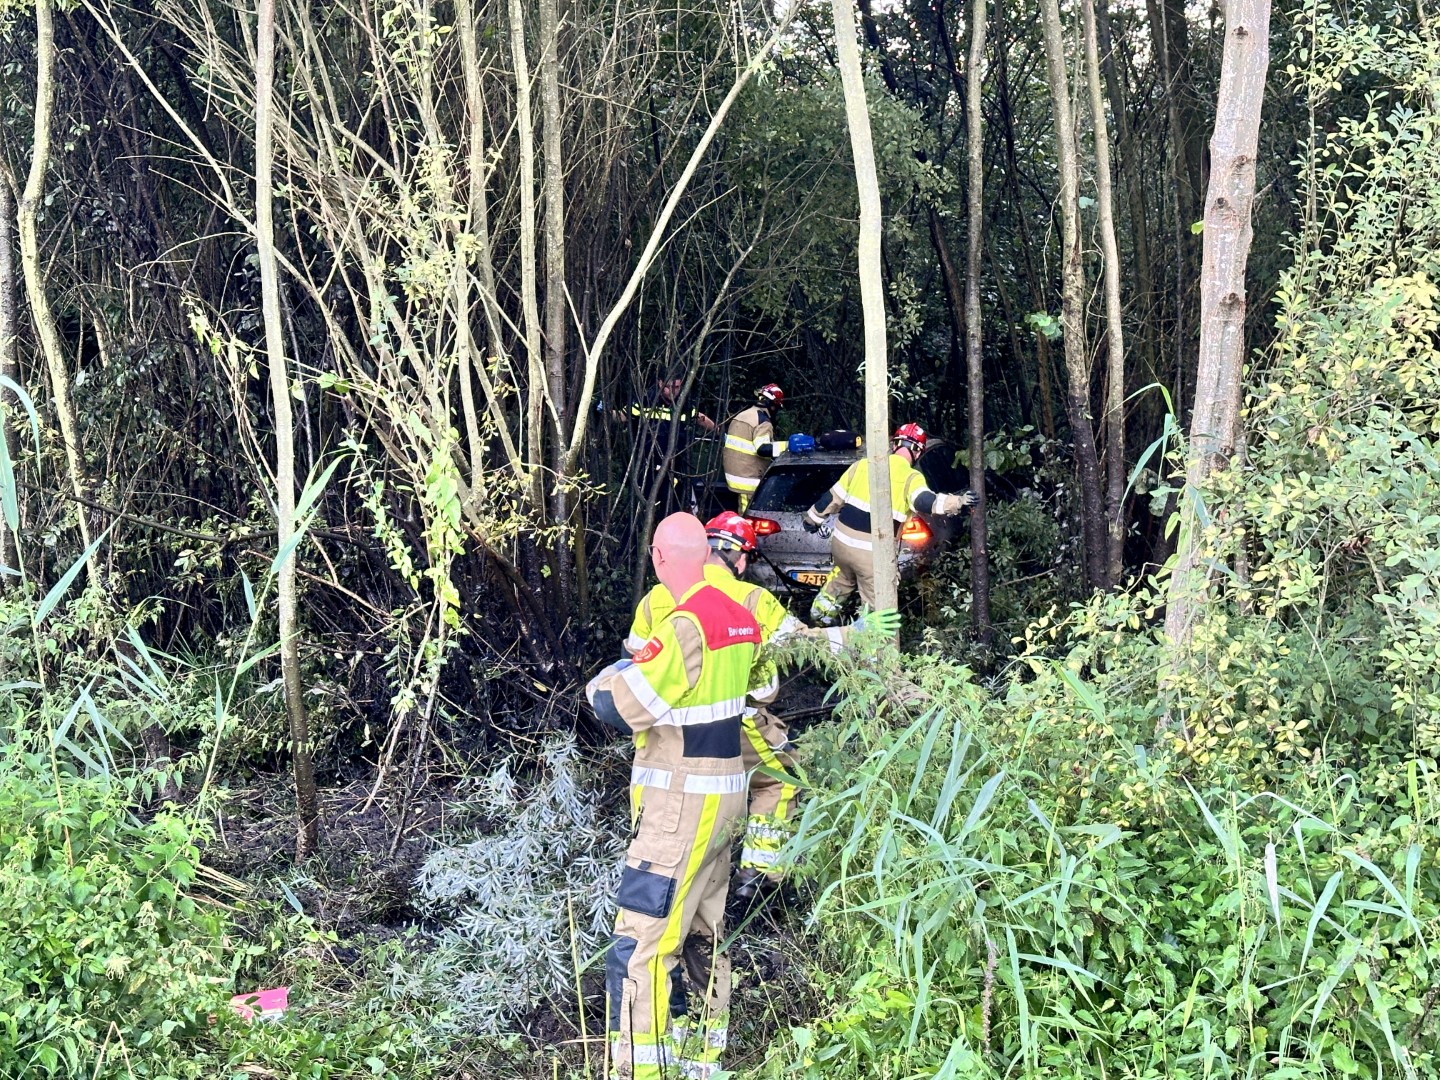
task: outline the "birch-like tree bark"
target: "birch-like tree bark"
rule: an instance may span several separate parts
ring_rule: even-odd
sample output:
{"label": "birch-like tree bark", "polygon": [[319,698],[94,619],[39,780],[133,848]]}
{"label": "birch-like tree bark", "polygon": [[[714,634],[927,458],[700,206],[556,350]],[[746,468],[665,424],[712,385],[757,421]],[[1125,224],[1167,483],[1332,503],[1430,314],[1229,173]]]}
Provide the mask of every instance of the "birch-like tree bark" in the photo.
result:
{"label": "birch-like tree bark", "polygon": [[1054,112],[1060,189],[1059,200],[1061,215],[1062,328],[1067,379],[1067,409],[1079,477],[1086,580],[1090,588],[1108,589],[1106,520],[1101,495],[1100,473],[1090,406],[1090,372],[1085,321],[1085,277],[1079,221],[1079,183],[1078,150],[1058,0],[1040,0],[1051,98]]}
{"label": "birch-like tree bark", "polygon": [[1202,527],[1204,489],[1211,474],[1225,464],[1237,447],[1245,349],[1246,268],[1252,237],[1251,213],[1254,196],[1259,131],[1269,56],[1270,0],[1230,0],[1226,13],[1226,31],[1214,132],[1210,143],[1211,169],[1204,222],[1199,356],[1185,485],[1180,502],[1180,534],[1168,597],[1166,631],[1178,662],[1188,646],[1194,619],[1208,589],[1209,572],[1198,557],[1198,534]]}
{"label": "birch-like tree bark", "polygon": [[898,579],[888,460],[890,430],[886,330],[881,260],[882,212],[871,129],[856,34],[855,14],[850,0],[832,0],[834,29],[859,200],[858,268],[864,326],[866,407],[865,433],[869,465],[870,505],[875,602],[878,608],[891,608],[897,605]]}
{"label": "birch-like tree bark", "polygon": [[1126,369],[1120,278],[1120,260],[1114,220],[1109,134],[1102,88],[1094,0],[1082,0],[1081,6],[1089,97],[1096,163],[1097,206],[1102,255],[1108,350],[1107,392],[1104,419],[1106,466],[1106,518],[1107,526],[1106,575],[1109,586],[1118,583],[1122,575],[1124,542],[1126,533],[1125,506],[1126,471],[1124,414]]}
{"label": "birch-like tree bark", "polygon": [[527,357],[526,428],[524,443],[526,449],[527,487],[536,512],[542,512],[540,472],[542,457],[543,421],[547,385],[541,346],[541,331],[538,301],[538,277],[536,253],[535,152],[530,72],[525,37],[523,0],[509,0],[509,15],[512,61],[515,79],[515,115],[519,162],[520,243],[519,248],[521,277],[520,286],[523,341]]}
{"label": "birch-like tree bark", "polygon": [[[78,423],[71,390],[71,380],[45,286],[46,273],[41,263],[38,245],[38,218],[42,203],[52,139],[51,125],[56,92],[55,73],[56,55],[53,26],[53,0],[35,0],[37,73],[31,160],[26,182],[18,203],[17,230],[26,293],[41,352],[45,361],[67,463],[83,544],[88,552],[94,535],[88,506],[94,500],[79,439]],[[86,563],[90,583],[98,585],[103,581],[101,553],[92,550]]]}
{"label": "birch-like tree bark", "polygon": [[968,163],[968,238],[966,284],[966,346],[968,385],[970,487],[977,499],[970,516],[972,570],[972,624],[981,647],[988,649],[992,638],[989,604],[989,577],[986,509],[983,344],[979,281],[984,248],[983,227],[983,117],[981,97],[986,29],[986,0],[971,0],[971,37],[966,76]]}
{"label": "birch-like tree bark", "polygon": [[[567,414],[566,373],[567,304],[564,193],[564,159],[562,149],[563,110],[560,77],[559,44],[561,21],[558,0],[539,0],[541,52],[539,65],[542,105],[542,191],[544,200],[545,320],[544,344],[546,377],[553,428],[549,458],[552,471],[550,518],[557,530],[555,568],[561,610],[570,610],[574,592],[574,561],[564,551],[572,532],[568,523],[570,512],[566,479],[563,472]],[[576,534],[576,544],[584,541]]]}
{"label": "birch-like tree bark", "polygon": [[[282,332],[273,214],[273,166],[274,148],[273,93],[275,58],[275,0],[258,0],[255,81],[255,219],[265,344],[276,436],[277,551],[289,549],[296,531],[295,454],[290,382]],[[297,612],[297,550],[289,550],[279,567],[277,586],[278,626],[283,689],[289,723],[297,815],[296,861],[302,861],[315,851],[319,841],[319,811],[311,745],[299,663],[299,638]]]}
{"label": "birch-like tree bark", "polygon": [[[17,303],[17,285],[12,238],[14,210],[14,198],[5,170],[0,167],[0,375],[19,383],[16,345]],[[0,386],[0,440],[4,440],[6,455],[11,462],[15,460],[15,445],[11,430],[13,395]],[[0,517],[0,566],[18,570],[19,565],[18,538],[13,535],[4,519]],[[6,574],[0,574],[0,592],[19,579]]]}

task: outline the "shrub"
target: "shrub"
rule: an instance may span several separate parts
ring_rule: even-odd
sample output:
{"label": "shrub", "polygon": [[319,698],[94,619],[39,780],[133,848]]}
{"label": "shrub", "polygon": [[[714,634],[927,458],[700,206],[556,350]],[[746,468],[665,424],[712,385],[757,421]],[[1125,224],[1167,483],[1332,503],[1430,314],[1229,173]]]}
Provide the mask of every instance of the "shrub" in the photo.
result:
{"label": "shrub", "polygon": [[193,895],[203,831],[168,811],[142,823],[129,812],[123,792],[104,780],[60,777],[44,759],[11,745],[0,759],[0,1036],[0,1075],[122,1075],[126,1053],[148,1055],[153,1043],[189,1041],[207,1032],[211,1017],[225,1008],[234,967],[242,953],[225,939],[226,920],[218,907]]}
{"label": "shrub", "polygon": [[613,897],[629,832],[623,807],[605,805],[593,774],[585,768],[572,737],[562,737],[542,748],[543,769],[532,789],[523,790],[507,759],[483,782],[477,807],[490,821],[491,829],[470,843],[438,849],[423,865],[417,883],[423,911],[445,920],[447,927],[417,974],[413,989],[442,996],[463,1024],[482,1033],[496,1033],[546,1000],[573,999],[576,992],[576,960],[590,960],[604,947],[613,926]]}

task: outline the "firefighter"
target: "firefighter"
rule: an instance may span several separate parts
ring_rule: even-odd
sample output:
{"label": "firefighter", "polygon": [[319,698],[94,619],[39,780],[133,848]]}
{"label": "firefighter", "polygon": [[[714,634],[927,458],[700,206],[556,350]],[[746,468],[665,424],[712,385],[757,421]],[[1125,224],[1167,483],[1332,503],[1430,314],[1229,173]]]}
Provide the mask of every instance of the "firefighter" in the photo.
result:
{"label": "firefighter", "polygon": [[[809,532],[817,532],[829,516],[838,510],[838,520],[830,540],[834,569],[811,606],[811,621],[823,626],[833,624],[846,599],[858,589],[862,603],[874,606],[874,572],[871,527],[868,458],[862,458],[851,465],[832,488],[825,492],[807,512],[802,526]],[[901,425],[894,434],[889,462],[891,500],[895,522],[902,522],[908,511],[952,516],[977,502],[973,491],[956,494],[934,493],[914,465],[924,451],[929,437],[919,425],[912,422]]]}
{"label": "firefighter", "polygon": [[[684,386],[684,379],[659,377],[651,389],[626,407],[610,410],[611,419],[634,426],[641,467],[637,475],[642,478],[646,498],[653,485],[657,492],[657,517],[691,504],[691,494],[688,488],[688,453],[692,440],[692,425],[707,433],[719,430],[715,421],[691,404],[677,409],[677,404]],[[597,407],[604,411],[603,401]]]}
{"label": "firefighter", "polygon": [[[605,961],[612,1074],[618,1080],[658,1080],[663,1076],[707,1077],[717,1071],[727,1035],[730,980],[728,960],[719,953],[729,874],[729,848],[745,812],[746,775],[741,757],[741,720],[760,637],[759,625],[745,608],[704,580],[708,547],[703,525],[690,514],[667,517],[656,530],[651,552],[656,575],[680,603],[654,625],[654,633],[634,657],[609,666],[587,685],[587,697],[600,720],[632,736],[636,749],[630,792],[636,825],[618,889],[615,935]],[[687,1020],[686,980],[703,1008],[695,1023]]]}
{"label": "firefighter", "polygon": [[774,417],[784,405],[784,392],[776,383],[768,383],[757,391],[755,405],[739,413],[731,420],[726,432],[722,462],[727,486],[738,495],[740,512],[744,513],[770,461],[791,449],[797,450],[814,449],[814,441],[807,435],[792,436],[789,440],[775,440],[773,426]]}
{"label": "firefighter", "polygon": [[[753,671],[743,725],[742,755],[749,778],[749,808],[734,896],[747,903],[775,890],[783,879],[778,855],[789,835],[799,791],[790,778],[795,774],[786,722],[769,710],[779,681],[773,660],[761,654]],[[763,647],[770,647],[792,636],[817,637],[828,641],[832,651],[838,651],[853,632],[876,628],[891,636],[899,626],[899,614],[892,609],[874,614],[849,627],[813,630],[789,613],[774,595],[759,585],[741,580],[758,545],[751,521],[727,510],[705,523],[710,551],[704,570],[706,580],[749,610],[760,626]],[[643,647],[655,622],[674,608],[673,596],[662,582],[642,598],[625,644],[627,654]]]}

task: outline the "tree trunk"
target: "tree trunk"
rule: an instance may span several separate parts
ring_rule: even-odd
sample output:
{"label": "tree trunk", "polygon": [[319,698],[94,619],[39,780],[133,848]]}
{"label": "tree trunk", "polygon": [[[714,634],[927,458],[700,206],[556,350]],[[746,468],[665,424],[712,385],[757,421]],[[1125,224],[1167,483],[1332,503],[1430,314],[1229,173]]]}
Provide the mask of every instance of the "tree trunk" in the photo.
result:
{"label": "tree trunk", "polygon": [[[282,332],[273,218],[273,90],[275,59],[275,0],[258,0],[256,49],[255,204],[257,255],[260,271],[264,333],[276,437],[277,550],[285,550],[291,543],[296,527],[294,426],[290,386]],[[319,840],[319,806],[299,661],[296,571],[299,551],[291,550],[281,563],[278,574],[277,597],[281,665],[285,700],[289,723],[297,814],[296,862],[302,861],[316,850]]]}
{"label": "tree trunk", "polygon": [[[71,382],[58,332],[45,289],[46,270],[41,264],[38,246],[38,220],[50,152],[52,116],[56,91],[54,68],[56,58],[53,31],[53,0],[35,0],[37,70],[32,155],[27,181],[18,202],[17,225],[21,262],[29,306],[48,373],[70,477],[83,544],[88,552],[92,542],[93,530],[86,504],[94,502],[78,435],[78,423],[71,393]],[[103,579],[101,555],[96,549],[87,559],[87,574],[92,585],[100,585]]]}
{"label": "tree trunk", "polygon": [[1140,173],[1143,164],[1130,121],[1126,84],[1117,63],[1107,1],[1099,0],[1096,10],[1100,49],[1100,64],[1118,133],[1117,164],[1125,189],[1128,206],[1130,231],[1135,260],[1132,290],[1138,302],[1137,321],[1141,330],[1140,346],[1144,363],[1144,382],[1158,378],[1154,300],[1154,286],[1148,222]]}
{"label": "tree trunk", "polygon": [[[0,167],[0,375],[19,384],[16,344],[17,304],[14,253],[11,240],[13,208],[13,194],[4,170]],[[4,443],[5,456],[13,463],[15,459],[15,444],[12,436],[11,409],[16,402],[10,391],[0,387],[0,438]],[[0,566],[19,571],[18,537],[11,532],[5,520],[0,517]],[[0,572],[0,593],[20,579]]]}
{"label": "tree trunk", "polygon": [[[527,416],[525,450],[529,496],[537,514],[543,513],[541,494],[541,470],[546,376],[542,354],[540,321],[537,293],[538,289],[535,190],[534,137],[530,80],[524,25],[524,9],[521,0],[510,0],[509,13],[512,58],[516,91],[516,130],[518,138],[520,214],[519,224],[520,290],[523,340],[527,357]],[[530,580],[531,588],[538,587],[538,581]]]}
{"label": "tree trunk", "polygon": [[1059,200],[1062,220],[1062,324],[1067,382],[1067,408],[1079,476],[1086,582],[1091,588],[1108,589],[1106,520],[1101,495],[1098,458],[1090,412],[1090,376],[1085,324],[1085,279],[1079,221],[1078,151],[1067,73],[1058,0],[1040,0],[1056,135],[1060,182]]}
{"label": "tree trunk", "polygon": [[983,248],[983,117],[981,104],[982,72],[986,32],[986,0],[973,0],[971,10],[971,38],[966,77],[968,162],[968,241],[965,303],[969,412],[970,487],[977,499],[970,516],[972,570],[972,623],[981,648],[988,651],[992,637],[989,604],[989,577],[986,510],[983,345],[980,299],[980,276]]}
{"label": "tree trunk", "polygon": [[570,546],[569,506],[563,469],[566,438],[566,336],[568,321],[566,286],[564,190],[564,161],[562,151],[562,109],[559,55],[560,18],[557,0],[540,0],[539,10],[541,43],[540,74],[543,120],[542,143],[544,212],[545,288],[545,367],[554,434],[550,445],[551,493],[550,519],[556,528],[551,560],[555,573],[560,620],[566,617],[575,597],[575,568]]}
{"label": "tree trunk", "polygon": [[1199,356],[1186,479],[1180,510],[1180,537],[1168,596],[1166,631],[1178,662],[1187,648],[1194,619],[1208,587],[1208,569],[1198,560],[1198,535],[1203,517],[1203,491],[1211,473],[1223,466],[1237,446],[1245,348],[1245,272],[1252,235],[1251,212],[1254,195],[1259,130],[1269,56],[1270,0],[1229,0],[1215,127],[1211,143],[1211,175],[1204,222]]}
{"label": "tree trunk", "polygon": [[897,606],[898,581],[888,461],[889,416],[886,332],[881,260],[882,211],[871,131],[851,0],[831,0],[837,50],[859,199],[858,267],[865,338],[866,419],[865,429],[869,470],[875,599],[878,609]]}
{"label": "tree trunk", "polygon": [[1124,543],[1127,525],[1125,510],[1126,467],[1125,450],[1125,360],[1119,253],[1114,221],[1109,136],[1102,91],[1094,0],[1081,0],[1084,33],[1089,105],[1092,118],[1096,164],[1098,222],[1102,249],[1108,344],[1107,398],[1104,416],[1106,450],[1107,582],[1112,586],[1118,583],[1122,575]]}

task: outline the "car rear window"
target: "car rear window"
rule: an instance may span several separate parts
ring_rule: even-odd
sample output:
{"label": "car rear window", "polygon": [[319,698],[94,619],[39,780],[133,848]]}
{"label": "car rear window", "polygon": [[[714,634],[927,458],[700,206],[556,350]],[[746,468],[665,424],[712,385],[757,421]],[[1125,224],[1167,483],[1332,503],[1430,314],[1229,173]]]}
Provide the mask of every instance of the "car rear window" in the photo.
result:
{"label": "car rear window", "polygon": [[750,504],[750,510],[802,512],[816,502],[823,493],[837,482],[847,466],[843,463],[772,467],[763,480]]}

